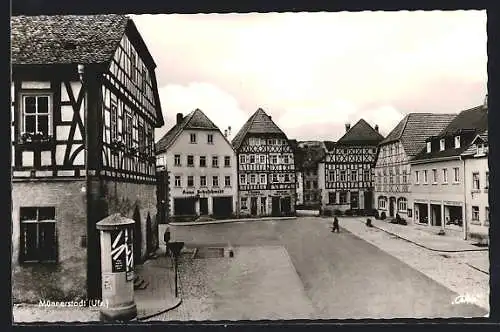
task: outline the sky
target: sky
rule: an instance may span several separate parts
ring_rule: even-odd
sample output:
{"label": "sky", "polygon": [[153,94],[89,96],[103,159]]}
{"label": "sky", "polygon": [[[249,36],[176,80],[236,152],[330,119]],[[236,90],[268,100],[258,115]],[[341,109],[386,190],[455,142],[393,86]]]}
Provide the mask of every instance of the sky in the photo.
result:
{"label": "sky", "polygon": [[174,125],[177,112],[187,114],[198,107],[223,131],[230,126],[233,138],[258,107],[264,109],[291,140],[338,140],[345,132],[345,123],[353,125],[362,118],[373,126],[377,125],[385,137],[408,112],[454,113],[483,103],[487,90],[487,50],[486,11],[431,11],[369,12],[353,12],[214,14],[175,14],[131,15],[157,65],[156,73],[161,104],[166,124],[155,132],[157,141]]}

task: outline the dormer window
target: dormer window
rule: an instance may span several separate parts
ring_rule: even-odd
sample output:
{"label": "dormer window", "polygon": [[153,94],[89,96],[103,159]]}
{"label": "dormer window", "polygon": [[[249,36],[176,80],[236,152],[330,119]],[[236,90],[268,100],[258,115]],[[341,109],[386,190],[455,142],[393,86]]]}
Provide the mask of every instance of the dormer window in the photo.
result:
{"label": "dormer window", "polygon": [[426,149],[427,147],[427,153],[431,153],[431,142],[427,142]]}
{"label": "dormer window", "polygon": [[460,148],[460,136],[455,136],[454,142],[455,144],[455,148]]}
{"label": "dormer window", "polygon": [[444,151],[445,149],[445,139],[440,139],[440,151]]}

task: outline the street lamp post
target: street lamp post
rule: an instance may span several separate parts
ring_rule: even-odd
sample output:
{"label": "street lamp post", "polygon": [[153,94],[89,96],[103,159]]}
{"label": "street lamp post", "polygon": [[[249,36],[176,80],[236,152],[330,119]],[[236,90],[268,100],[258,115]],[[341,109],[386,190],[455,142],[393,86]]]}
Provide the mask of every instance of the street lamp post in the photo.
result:
{"label": "street lamp post", "polygon": [[174,278],[175,296],[177,299],[178,295],[178,288],[177,284],[178,280],[177,274],[178,258],[182,249],[184,245],[184,242],[171,242],[166,244],[168,248],[174,257]]}

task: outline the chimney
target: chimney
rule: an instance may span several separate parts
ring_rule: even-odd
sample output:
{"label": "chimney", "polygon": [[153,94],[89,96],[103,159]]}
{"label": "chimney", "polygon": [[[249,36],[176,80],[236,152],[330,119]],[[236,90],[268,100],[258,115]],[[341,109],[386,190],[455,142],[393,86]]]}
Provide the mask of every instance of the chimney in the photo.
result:
{"label": "chimney", "polygon": [[272,116],[268,115],[270,116],[268,116],[270,120],[272,120]]}
{"label": "chimney", "polygon": [[176,122],[176,124],[180,124],[182,122],[183,118],[183,114],[181,113],[177,113]]}
{"label": "chimney", "polygon": [[224,136],[227,137],[228,137],[228,131],[226,128],[224,131]]}
{"label": "chimney", "polygon": [[379,126],[377,125],[376,124],[374,128],[376,132],[379,132]]}
{"label": "chimney", "polygon": [[350,123],[346,123],[345,126],[346,133],[348,130],[349,132],[350,127]]}
{"label": "chimney", "polygon": [[228,126],[228,137],[232,136],[231,135],[231,126]]}

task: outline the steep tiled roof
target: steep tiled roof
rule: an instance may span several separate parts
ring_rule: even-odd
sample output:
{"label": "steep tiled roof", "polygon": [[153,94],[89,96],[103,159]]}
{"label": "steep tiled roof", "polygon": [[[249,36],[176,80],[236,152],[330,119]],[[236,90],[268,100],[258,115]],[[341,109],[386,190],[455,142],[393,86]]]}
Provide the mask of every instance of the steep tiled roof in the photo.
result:
{"label": "steep tiled roof", "polygon": [[373,144],[377,145],[385,138],[369,125],[364,119],[361,119],[351,128],[338,140],[337,144],[347,145],[358,144]]}
{"label": "steep tiled roof", "polygon": [[110,14],[108,15],[90,15],[12,16],[11,21],[11,55],[13,64],[91,64],[106,63],[110,61],[116,50],[130,20],[127,16]]}
{"label": "steep tiled roof", "polygon": [[328,151],[332,151],[334,149],[336,142],[332,141],[325,141],[323,142],[325,146]]}
{"label": "steep tiled roof", "polygon": [[249,134],[275,134],[280,135],[286,138],[286,136],[282,130],[272,121],[271,117],[264,112],[260,107],[247,121],[233,139],[232,144],[235,149],[239,149],[245,138]]}
{"label": "steep tiled roof", "polygon": [[425,146],[425,142],[428,137],[437,135],[453,120],[456,114],[419,113],[409,113],[399,123],[380,144],[386,144],[400,140],[408,157],[413,158]]}
{"label": "steep tiled roof", "polygon": [[[428,154],[425,146],[416,156],[413,160],[430,160],[438,158],[459,156],[468,149],[470,145],[476,136],[485,132],[488,126],[488,108],[482,105],[477,107],[462,111],[437,135],[430,138],[433,146],[432,152]],[[461,141],[460,148],[447,148],[442,151],[435,149],[439,143],[439,139],[444,138],[449,146],[453,137],[458,134],[461,134]]]}
{"label": "steep tiled roof", "polygon": [[160,139],[156,145],[156,152],[159,153],[166,151],[175,140],[182,132],[184,130],[191,129],[214,130],[220,130],[200,109],[196,109],[183,118],[183,119],[178,125],[177,123]]}

